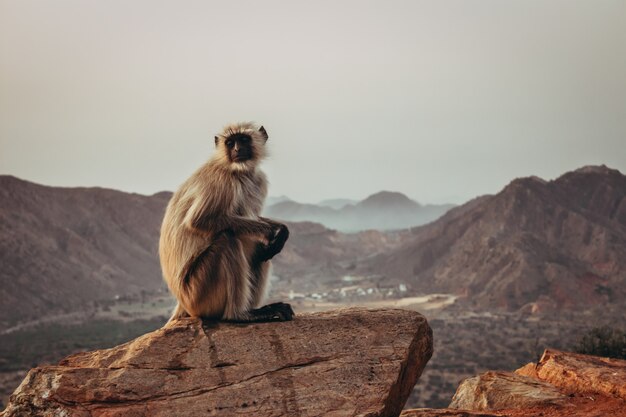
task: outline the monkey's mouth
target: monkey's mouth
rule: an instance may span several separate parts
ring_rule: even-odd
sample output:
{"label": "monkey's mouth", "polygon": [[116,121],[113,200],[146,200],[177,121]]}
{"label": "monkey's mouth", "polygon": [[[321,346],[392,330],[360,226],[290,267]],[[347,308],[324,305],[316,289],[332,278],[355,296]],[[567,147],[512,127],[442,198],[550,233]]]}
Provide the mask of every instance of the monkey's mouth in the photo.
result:
{"label": "monkey's mouth", "polygon": [[250,156],[244,155],[236,155],[238,156],[234,156],[232,159],[233,162],[244,162],[251,158],[248,157]]}

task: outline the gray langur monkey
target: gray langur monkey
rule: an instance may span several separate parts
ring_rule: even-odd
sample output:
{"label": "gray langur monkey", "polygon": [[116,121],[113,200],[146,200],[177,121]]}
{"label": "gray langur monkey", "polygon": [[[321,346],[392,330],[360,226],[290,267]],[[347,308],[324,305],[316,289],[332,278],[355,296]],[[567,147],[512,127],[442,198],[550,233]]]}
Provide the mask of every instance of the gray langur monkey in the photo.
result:
{"label": "gray langur monkey", "polygon": [[283,224],[259,216],[267,193],[266,175],[258,167],[258,163],[266,156],[265,145],[268,138],[266,130],[251,123],[240,123],[227,126],[215,139],[216,150],[212,158],[198,169],[174,194],[167,207],[161,229],[159,252],[164,279],[178,302],[170,321],[186,316],[203,317],[240,322],[289,321],[295,316],[289,304],[279,302],[256,309],[265,294],[271,258],[281,251],[289,235],[288,228]]}

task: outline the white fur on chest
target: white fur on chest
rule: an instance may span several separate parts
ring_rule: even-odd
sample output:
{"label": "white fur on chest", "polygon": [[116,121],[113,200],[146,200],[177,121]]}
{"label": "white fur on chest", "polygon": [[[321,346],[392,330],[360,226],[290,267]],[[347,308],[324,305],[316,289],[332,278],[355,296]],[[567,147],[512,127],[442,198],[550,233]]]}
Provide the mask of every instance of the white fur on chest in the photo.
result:
{"label": "white fur on chest", "polygon": [[265,187],[260,178],[253,178],[245,176],[234,181],[234,194],[233,209],[236,214],[244,217],[253,218],[258,217],[262,209],[263,203],[265,197],[264,192]]}

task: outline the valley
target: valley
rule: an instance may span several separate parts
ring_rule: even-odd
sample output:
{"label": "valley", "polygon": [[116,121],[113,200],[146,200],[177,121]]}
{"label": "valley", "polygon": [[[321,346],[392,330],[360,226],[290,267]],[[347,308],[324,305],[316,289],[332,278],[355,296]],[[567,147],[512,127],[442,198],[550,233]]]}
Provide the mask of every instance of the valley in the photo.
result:
{"label": "valley", "polygon": [[[443,294],[433,294],[420,296],[380,300],[365,299],[339,302],[311,299],[290,300],[297,314],[358,306],[371,308],[392,307],[415,310],[425,315],[434,333],[435,352],[408,400],[407,407],[446,407],[461,380],[491,369],[514,370],[524,363],[536,360],[546,347],[573,351],[582,335],[594,327],[614,323],[622,318],[626,304],[607,309],[597,308],[592,310],[533,315],[517,312],[479,312],[471,311],[453,301],[457,297]],[[101,305],[97,308],[68,315],[47,318],[32,322],[17,328],[6,330],[0,336],[3,342],[0,348],[0,399],[5,405],[11,392],[17,387],[32,366],[52,364],[72,353],[115,346],[158,328],[164,324],[175,301],[165,292],[146,294],[144,299],[118,299]],[[286,301],[282,294],[273,293],[268,301]]]}

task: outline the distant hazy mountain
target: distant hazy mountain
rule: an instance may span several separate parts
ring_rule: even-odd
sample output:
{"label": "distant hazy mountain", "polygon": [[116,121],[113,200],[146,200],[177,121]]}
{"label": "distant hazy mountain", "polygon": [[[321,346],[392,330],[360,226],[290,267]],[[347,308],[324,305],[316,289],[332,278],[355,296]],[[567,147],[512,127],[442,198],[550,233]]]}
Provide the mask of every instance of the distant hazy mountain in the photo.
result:
{"label": "distant hazy mountain", "polygon": [[265,204],[266,206],[275,204],[286,201],[290,201],[290,200],[287,196],[281,195],[283,196],[268,196],[266,199]]}
{"label": "distant hazy mountain", "polygon": [[333,204],[320,205],[299,203],[294,201],[285,201],[272,205],[266,206],[265,212],[268,216],[287,221],[310,221],[322,224],[327,227],[345,232],[352,232],[371,229],[380,230],[389,230],[409,228],[427,223],[437,219],[454,205],[421,205],[402,194],[397,192],[382,191],[367,198],[361,202],[345,204],[340,208],[335,208],[340,200],[332,200]]}
{"label": "distant hazy mountain", "polygon": [[336,199],[330,199],[324,200],[318,203],[318,205],[328,207],[335,209],[340,209],[347,205],[354,204],[355,204],[359,201],[348,199],[338,198]]}
{"label": "distant hazy mountain", "polygon": [[479,307],[488,308],[497,307],[514,310],[524,307],[531,309],[577,307],[626,301],[626,177],[618,171],[603,166],[581,168],[548,182],[536,177],[516,179],[496,195],[481,197],[450,211],[437,221],[414,230],[414,239],[400,248],[374,258],[361,268],[362,272],[382,274],[391,277],[407,279],[417,291],[453,293],[467,297]]}

